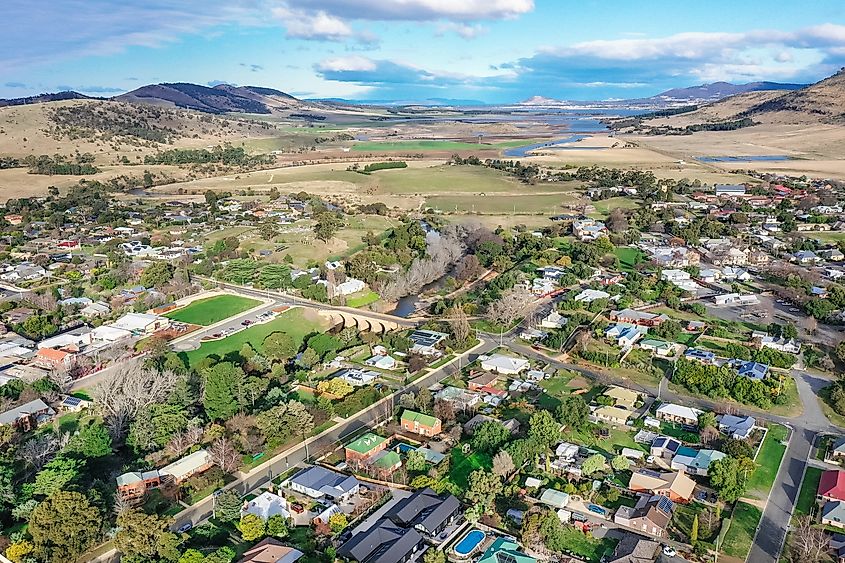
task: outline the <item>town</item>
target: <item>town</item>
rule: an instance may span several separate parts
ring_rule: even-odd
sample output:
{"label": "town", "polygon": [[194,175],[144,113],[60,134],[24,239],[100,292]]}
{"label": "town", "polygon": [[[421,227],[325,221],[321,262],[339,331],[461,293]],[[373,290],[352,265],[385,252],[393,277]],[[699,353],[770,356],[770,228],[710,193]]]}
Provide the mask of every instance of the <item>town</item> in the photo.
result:
{"label": "town", "polygon": [[[206,192],[189,200],[111,197],[108,186],[84,181],[63,194],[9,200],[2,211],[2,366],[0,370],[0,506],[5,557],[11,561],[122,561],[327,563],[606,562],[775,560],[780,553],[811,561],[845,558],[845,382],[838,377],[845,362],[845,236],[845,183],[760,173],[743,185],[658,181],[652,174],[593,168],[571,172],[589,203],[552,215],[542,224],[490,227],[431,209],[410,213],[381,207],[349,206],[327,194]],[[340,254],[321,255],[315,248],[351,231],[362,241]],[[456,164],[457,156],[447,166],[469,169],[498,166],[495,161]]]}

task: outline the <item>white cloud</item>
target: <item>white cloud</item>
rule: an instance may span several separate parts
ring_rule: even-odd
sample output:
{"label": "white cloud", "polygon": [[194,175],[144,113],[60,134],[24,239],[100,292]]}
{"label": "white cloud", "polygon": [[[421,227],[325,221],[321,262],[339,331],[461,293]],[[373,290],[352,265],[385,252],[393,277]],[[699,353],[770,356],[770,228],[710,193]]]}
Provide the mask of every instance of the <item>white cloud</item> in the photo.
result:
{"label": "white cloud", "polygon": [[369,20],[426,21],[447,20],[472,21],[514,18],[534,10],[534,0],[287,0],[287,6],[307,10],[321,10],[339,17],[348,19]]}
{"label": "white cloud", "polygon": [[346,72],[350,71],[359,72],[368,72],[376,70],[377,66],[376,62],[366,57],[358,56],[350,56],[346,57],[340,57],[327,59],[320,62],[317,66],[317,70],[321,72]]}
{"label": "white cloud", "polygon": [[340,40],[352,37],[354,33],[351,27],[342,20],[323,11],[309,12],[298,10],[293,10],[283,7],[277,7],[272,10],[273,16],[282,21],[286,27],[287,35],[294,38],[325,40]]}
{"label": "white cloud", "polygon": [[473,39],[487,32],[486,28],[480,24],[469,24],[462,22],[442,22],[437,24],[437,35],[443,35],[452,32],[466,39]]}

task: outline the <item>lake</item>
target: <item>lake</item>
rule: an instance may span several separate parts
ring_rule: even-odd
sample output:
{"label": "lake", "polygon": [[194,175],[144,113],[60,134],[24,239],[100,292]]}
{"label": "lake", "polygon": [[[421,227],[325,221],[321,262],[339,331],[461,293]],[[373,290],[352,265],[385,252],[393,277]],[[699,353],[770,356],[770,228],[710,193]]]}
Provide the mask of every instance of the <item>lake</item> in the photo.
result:
{"label": "lake", "polygon": [[789,160],[793,157],[786,155],[759,155],[755,156],[709,156],[697,157],[694,159],[704,163],[739,162],[765,162],[772,161],[772,162]]}

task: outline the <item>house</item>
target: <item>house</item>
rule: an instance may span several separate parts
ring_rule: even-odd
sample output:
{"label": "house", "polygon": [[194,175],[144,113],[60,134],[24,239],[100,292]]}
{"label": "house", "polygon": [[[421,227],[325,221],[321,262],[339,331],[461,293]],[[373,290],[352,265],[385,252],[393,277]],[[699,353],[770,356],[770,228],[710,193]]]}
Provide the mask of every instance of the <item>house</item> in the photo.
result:
{"label": "house", "polygon": [[708,350],[704,350],[692,348],[688,348],[684,353],[684,357],[689,360],[693,360],[698,361],[705,364],[711,364],[715,363],[716,357],[714,353]]}
{"label": "house", "polygon": [[634,409],[636,404],[641,398],[641,394],[633,390],[618,386],[611,386],[602,394],[615,400],[615,405],[631,410]]}
{"label": "house", "polygon": [[714,186],[715,190],[715,195],[718,197],[733,198],[745,196],[746,192],[746,186],[739,184],[718,184]]}
{"label": "house", "polygon": [[381,369],[390,370],[396,368],[396,360],[392,357],[388,355],[376,355],[369,358],[364,362],[366,366],[375,367]]}
{"label": "house", "polygon": [[591,219],[584,219],[582,220],[575,220],[572,224],[572,229],[574,236],[583,241],[591,241],[607,234],[607,229],[604,223]]}
{"label": "house", "polygon": [[311,466],[300,471],[285,481],[283,486],[316,499],[326,498],[331,501],[346,502],[350,497],[358,492],[360,485],[359,481],[353,476],[344,475],[319,466]]}
{"label": "house", "polygon": [[561,509],[566,507],[568,503],[570,495],[564,492],[549,488],[550,489],[545,489],[539,498],[540,503],[541,503],[556,509]]}
{"label": "house", "polygon": [[126,330],[138,336],[150,335],[160,330],[167,329],[170,325],[170,319],[156,315],[141,313],[128,313],[110,324],[111,327]]}
{"label": "house", "polygon": [[92,341],[95,343],[110,344],[125,339],[131,338],[134,335],[130,331],[118,328],[108,325],[103,325],[94,328],[91,332]]}
{"label": "house", "polygon": [[666,314],[655,314],[644,311],[638,311],[634,309],[627,308],[617,311],[611,312],[609,316],[610,320],[620,323],[624,323],[649,327],[658,326],[669,318]]}
{"label": "house", "polygon": [[477,375],[471,376],[467,383],[467,388],[473,391],[478,391],[485,387],[494,385],[498,380],[500,376],[496,373],[487,371]]}
{"label": "house", "polygon": [[346,368],[340,370],[332,375],[333,378],[338,378],[342,379],[353,386],[362,386],[372,384],[380,375],[380,373],[370,370],[363,370],[356,368]]}
{"label": "house", "polygon": [[792,260],[802,265],[811,265],[818,264],[824,260],[815,253],[816,252],[803,250],[793,253],[791,256]]}
{"label": "house", "polygon": [[669,422],[682,424],[690,426],[697,426],[698,422],[698,416],[704,412],[701,410],[671,403],[662,403],[656,412],[656,418]]}
{"label": "house", "polygon": [[345,456],[347,461],[358,460],[367,460],[376,454],[386,449],[388,444],[388,439],[368,432],[345,446]]}
{"label": "house", "polygon": [[829,249],[825,249],[817,251],[817,255],[825,260],[832,261],[836,262],[845,260],[845,254],[837,248],[833,248]]}
{"label": "house", "polygon": [[630,347],[648,333],[648,327],[624,323],[617,323],[605,329],[605,338],[615,341],[616,344],[623,348]]}
{"label": "house", "polygon": [[763,380],[766,376],[769,370],[769,366],[758,362],[750,361],[745,361],[740,364],[737,370],[738,375],[746,377],[753,380]]}
{"label": "house", "polygon": [[817,497],[822,500],[845,501],[845,471],[841,470],[827,470],[822,473],[817,490]]}
{"label": "house", "polygon": [[305,555],[302,552],[292,547],[286,546],[274,538],[267,537],[245,552],[238,563],[293,563]]}
{"label": "house", "polygon": [[675,502],[688,502],[692,497],[695,486],[695,482],[682,471],[676,472],[659,472],[646,469],[636,469],[630,479],[629,488],[636,492],[643,492],[665,496]]}
{"label": "house", "polygon": [[759,299],[756,295],[750,294],[728,293],[714,296],[714,303],[721,306],[728,305],[738,305],[742,306],[747,305],[754,305],[759,304]]}
{"label": "house", "polygon": [[650,448],[650,454],[656,457],[668,459],[672,459],[678,452],[682,448],[682,444],[676,439],[664,436],[659,436],[652,441]]}
{"label": "house", "polygon": [[829,525],[839,528],[845,529],[845,502],[839,501],[827,501],[822,508],[821,519],[822,524]]}
{"label": "house", "polygon": [[93,318],[107,315],[110,313],[110,309],[109,305],[102,301],[97,301],[91,303],[80,310],[81,315],[86,318]]}
{"label": "house", "polygon": [[839,438],[832,442],[828,450],[825,454],[825,461],[837,463],[845,459],[845,438]]}
{"label": "house", "polygon": [[406,409],[402,414],[401,419],[401,427],[407,431],[429,437],[438,435],[442,430],[442,423],[440,419],[429,415]]}
{"label": "house", "polygon": [[725,458],[726,454],[716,450],[708,449],[703,449],[699,451],[691,450],[696,455],[690,455],[686,452],[680,452],[672,459],[671,466],[672,469],[685,472],[688,474],[700,476],[707,476],[709,467],[712,462]]}
{"label": "house", "polygon": [[458,499],[450,494],[438,494],[430,488],[424,488],[402,499],[385,512],[384,516],[396,524],[408,528],[413,528],[431,537],[435,537],[447,527],[458,520],[461,514],[461,505]]}
{"label": "house", "polygon": [[425,356],[440,355],[440,351],[436,349],[436,346],[448,337],[448,334],[429,330],[415,330],[408,336],[413,344],[410,353],[417,353]]}
{"label": "house", "polygon": [[403,563],[411,559],[414,554],[424,547],[424,538],[415,528],[408,529],[400,527],[387,518],[381,518],[369,528],[354,535],[337,549],[337,556],[349,561],[360,563]]}
{"label": "house", "polygon": [[739,281],[749,281],[753,279],[753,276],[746,270],[733,266],[725,266],[722,271],[722,277],[726,282]]}
{"label": "house", "polygon": [[636,534],[625,534],[621,541],[617,544],[611,557],[609,558],[608,563],[652,563],[656,560],[659,544]]}
{"label": "house", "polygon": [[633,412],[623,408],[612,406],[601,406],[594,409],[592,415],[598,420],[618,425],[626,425]]}
{"label": "house", "polygon": [[656,356],[663,357],[667,357],[672,353],[674,346],[670,343],[665,341],[653,339],[645,339],[639,343],[639,347],[644,350],[653,352]]}
{"label": "house", "polygon": [[753,429],[756,428],[756,421],[753,417],[747,416],[742,417],[728,414],[720,416],[718,420],[719,430],[735,439],[745,439],[751,436]]}
{"label": "house", "polygon": [[789,339],[765,335],[760,337],[759,342],[759,346],[793,354],[799,354],[800,352],[801,344],[793,339]]}
{"label": "house", "polygon": [[482,414],[477,414],[464,424],[463,429],[466,434],[471,435],[476,427],[485,422],[490,421],[496,422],[500,424],[510,432],[515,435],[519,430],[520,426],[519,421],[513,418],[502,421],[498,419]]}
{"label": "house", "polygon": [[4,426],[8,425],[20,431],[27,432],[53,417],[56,414],[54,410],[40,399],[36,399],[0,413],[0,426]]}
{"label": "house", "polygon": [[481,359],[481,368],[488,371],[506,375],[515,375],[529,368],[530,364],[529,361],[523,358],[512,357],[498,354]]}
{"label": "house", "polygon": [[164,467],[159,471],[162,476],[171,478],[176,484],[180,484],[189,478],[205,471],[213,465],[210,454],[204,449],[200,449]]}
{"label": "house", "polygon": [[487,549],[476,563],[537,563],[537,560],[524,553],[519,550],[519,545],[514,541],[508,538],[502,537],[498,537]]}
{"label": "house", "polygon": [[614,516],[614,523],[625,526],[655,537],[663,537],[666,533],[666,529],[671,520],[674,504],[669,498],[659,495],[641,495],[634,507],[620,506]]}
{"label": "house", "polygon": [[481,397],[479,393],[451,386],[449,386],[442,389],[435,394],[436,399],[448,402],[455,408],[463,410],[474,407],[481,401]]}
{"label": "house", "polygon": [[159,488],[162,484],[162,476],[158,470],[153,470],[142,472],[128,472],[121,475],[116,478],[117,490],[120,497],[124,500],[132,500],[142,498],[148,490]]}
{"label": "house", "polygon": [[242,516],[248,514],[253,514],[266,522],[270,518],[274,516],[279,515],[286,519],[290,518],[291,514],[289,510],[286,498],[268,491],[264,491],[253,500],[245,502],[241,512]]}
{"label": "house", "polygon": [[73,362],[75,355],[76,354],[62,350],[50,348],[40,348],[36,355],[35,362],[39,365],[48,369],[60,370],[68,368]]}
{"label": "house", "polygon": [[540,324],[542,328],[559,329],[566,325],[568,318],[561,315],[556,311],[551,311],[547,316],[542,319]]}
{"label": "house", "polygon": [[604,291],[600,290],[586,289],[574,297],[574,301],[578,302],[589,303],[601,299],[606,299],[610,297],[610,294]]}
{"label": "house", "polygon": [[344,296],[356,293],[365,289],[366,285],[362,280],[352,278],[348,278],[345,282],[335,285],[334,290],[334,295],[340,295]]}
{"label": "house", "polygon": [[660,279],[666,281],[673,282],[671,283],[680,282],[691,280],[691,275],[687,272],[682,270],[672,269],[665,269],[661,271]]}

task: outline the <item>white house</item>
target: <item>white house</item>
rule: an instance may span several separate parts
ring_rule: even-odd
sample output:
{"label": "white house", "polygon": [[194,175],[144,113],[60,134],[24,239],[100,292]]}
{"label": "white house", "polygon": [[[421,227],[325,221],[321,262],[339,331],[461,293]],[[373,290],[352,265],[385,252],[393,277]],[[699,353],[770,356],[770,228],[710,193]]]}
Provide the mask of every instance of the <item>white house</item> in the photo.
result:
{"label": "white house", "polygon": [[377,379],[380,373],[369,370],[364,370],[353,368],[347,368],[349,369],[344,369],[334,374],[334,377],[339,377],[351,385],[356,386],[362,386],[372,384]]}
{"label": "white house", "polygon": [[542,319],[541,323],[541,327],[544,328],[558,329],[564,327],[568,321],[568,318],[561,315],[556,311],[551,311],[547,316]]}
{"label": "white house", "polygon": [[128,313],[115,321],[108,326],[115,328],[125,330],[138,335],[149,335],[159,330],[167,329],[170,325],[170,319],[157,315],[141,313]]}
{"label": "white house", "polygon": [[672,282],[672,283],[685,281],[691,279],[691,275],[687,272],[682,270],[672,269],[666,269],[661,271],[661,280]]}
{"label": "white house", "polygon": [[334,289],[336,295],[348,295],[356,293],[363,290],[367,285],[361,280],[353,278],[348,278],[345,282],[336,285]]}
{"label": "white house", "polygon": [[316,499],[327,498],[331,500],[339,500],[344,502],[359,491],[360,485],[359,481],[353,476],[344,475],[319,466],[311,466],[300,471],[284,482],[282,486]]}
{"label": "white house", "polygon": [[497,354],[481,360],[481,365],[482,369],[505,375],[515,375],[529,368],[529,361],[525,359]]}
{"label": "white house", "polygon": [[91,303],[79,310],[83,317],[87,318],[91,318],[106,315],[111,311],[109,305],[102,301],[97,301]]}
{"label": "white house", "polygon": [[291,515],[288,508],[288,501],[283,497],[266,490],[254,499],[250,501],[245,502],[241,512],[242,515],[251,514],[256,516],[265,521],[274,516],[279,515],[286,519],[290,518]]}
{"label": "white house", "polygon": [[759,304],[759,299],[756,295],[750,294],[728,293],[729,294],[716,295],[713,302],[717,305],[738,305],[742,306]]}
{"label": "white house", "polygon": [[604,291],[591,289],[585,289],[578,295],[573,299],[577,302],[591,303],[593,301],[601,299],[609,298],[610,294]]}
{"label": "white house", "polygon": [[662,403],[656,411],[656,417],[661,420],[693,426],[697,425],[698,421],[698,416],[704,411],[690,407],[669,403]]}

